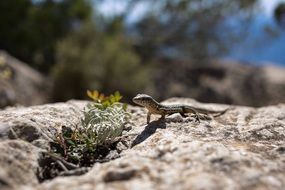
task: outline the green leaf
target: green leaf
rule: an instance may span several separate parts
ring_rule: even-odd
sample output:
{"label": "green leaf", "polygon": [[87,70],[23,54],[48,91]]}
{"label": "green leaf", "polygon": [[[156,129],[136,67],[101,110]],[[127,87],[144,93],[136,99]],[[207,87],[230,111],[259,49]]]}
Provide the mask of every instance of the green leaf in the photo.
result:
{"label": "green leaf", "polygon": [[111,106],[113,103],[117,102],[116,99],[117,98],[113,95],[110,95],[110,100],[109,98],[110,102]]}
{"label": "green leaf", "polygon": [[66,140],[67,143],[71,145],[77,145],[70,139]]}
{"label": "green leaf", "polygon": [[126,111],[127,109],[127,104],[123,104],[123,110]]}
{"label": "green leaf", "polygon": [[122,98],[121,93],[120,95],[119,91],[117,91],[114,93],[115,99],[116,97],[116,102],[119,102]]}
{"label": "green leaf", "polygon": [[112,104],[108,101],[104,101],[102,104],[105,109],[111,105]]}

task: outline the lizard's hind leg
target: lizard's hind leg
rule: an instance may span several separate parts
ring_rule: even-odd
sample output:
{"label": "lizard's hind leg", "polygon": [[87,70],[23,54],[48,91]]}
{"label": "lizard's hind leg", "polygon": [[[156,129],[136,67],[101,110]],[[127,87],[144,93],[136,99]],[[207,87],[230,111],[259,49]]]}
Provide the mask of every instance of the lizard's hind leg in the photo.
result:
{"label": "lizard's hind leg", "polygon": [[194,113],[194,117],[196,120],[196,122],[200,123],[200,118],[199,113]]}
{"label": "lizard's hind leg", "polygon": [[194,119],[195,117],[196,121],[200,123],[200,118],[199,114],[194,108],[188,107],[182,107],[183,112],[181,113],[183,114],[180,113],[182,116],[186,114],[183,113],[193,113],[194,115]]}

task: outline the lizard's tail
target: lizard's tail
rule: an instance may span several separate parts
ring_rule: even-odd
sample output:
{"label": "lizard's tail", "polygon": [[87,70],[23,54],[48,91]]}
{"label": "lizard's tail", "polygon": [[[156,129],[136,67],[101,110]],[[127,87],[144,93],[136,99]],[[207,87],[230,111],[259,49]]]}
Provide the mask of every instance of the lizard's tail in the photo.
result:
{"label": "lizard's tail", "polygon": [[227,108],[221,111],[209,110],[202,109],[198,108],[196,108],[196,112],[197,111],[200,113],[207,114],[211,114],[214,116],[212,117],[217,117],[224,114],[229,110],[233,108],[232,107],[228,107],[230,108]]}

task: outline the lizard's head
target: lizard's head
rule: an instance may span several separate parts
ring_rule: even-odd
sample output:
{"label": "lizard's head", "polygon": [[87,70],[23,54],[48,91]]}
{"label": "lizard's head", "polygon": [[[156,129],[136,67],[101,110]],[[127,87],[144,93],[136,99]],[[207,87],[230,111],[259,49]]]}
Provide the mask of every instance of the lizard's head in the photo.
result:
{"label": "lizard's head", "polygon": [[137,104],[141,106],[148,107],[149,105],[154,103],[155,101],[151,96],[144,94],[139,94],[135,96],[132,100],[135,104]]}

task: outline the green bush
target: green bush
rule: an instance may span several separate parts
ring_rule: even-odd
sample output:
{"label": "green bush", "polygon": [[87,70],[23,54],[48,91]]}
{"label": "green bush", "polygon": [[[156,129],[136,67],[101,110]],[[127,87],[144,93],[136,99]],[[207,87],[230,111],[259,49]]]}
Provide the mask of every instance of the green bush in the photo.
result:
{"label": "green bush", "polygon": [[74,30],[74,23],[81,23],[91,18],[93,14],[93,5],[91,1],[87,0],[5,0],[0,0],[0,32],[1,36],[0,41],[1,50],[5,50],[10,54],[27,63],[34,68],[35,68],[46,74],[48,74],[54,63],[56,43],[61,39]]}
{"label": "green bush", "polygon": [[133,50],[130,41],[124,37],[122,33],[118,32],[111,34],[106,34],[97,30],[94,23],[85,23],[85,25],[81,27],[81,29],[68,36],[57,45],[57,63],[53,69],[54,85],[54,99],[58,101],[63,101],[72,98],[84,98],[84,94],[80,94],[88,89],[97,89],[109,93],[115,90],[119,90],[128,97],[132,96],[143,89],[147,82],[147,69],[140,65],[140,59]]}
{"label": "green bush", "polygon": [[97,91],[92,92],[88,91],[88,95],[93,99],[93,102],[87,105],[84,110],[84,116],[81,121],[82,125],[72,130],[72,129],[65,127],[63,128],[61,133],[58,134],[53,146],[53,152],[58,153],[69,162],[78,163],[89,161],[95,158],[98,153],[97,148],[100,146],[105,146],[107,147],[119,139],[117,138],[120,137],[124,128],[125,123],[130,119],[130,114],[126,110],[126,105],[119,102],[122,97],[118,91],[112,95],[106,97],[102,94]]}

